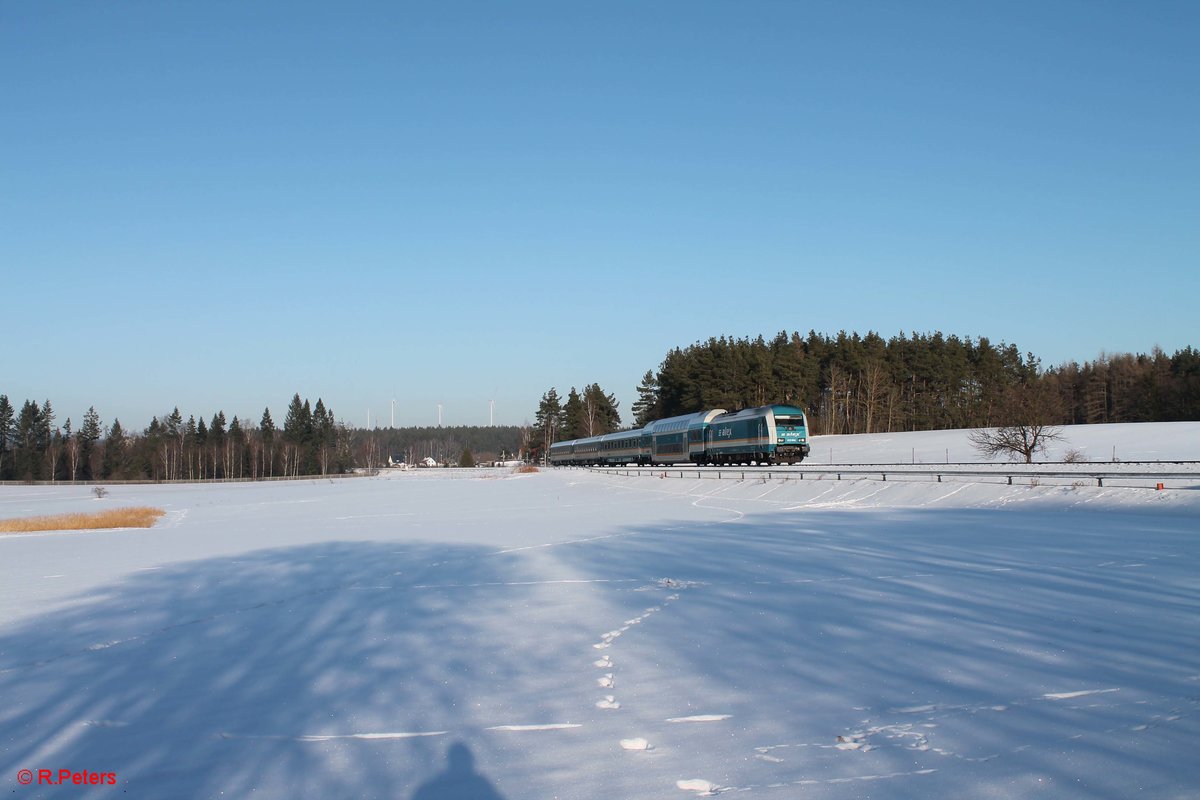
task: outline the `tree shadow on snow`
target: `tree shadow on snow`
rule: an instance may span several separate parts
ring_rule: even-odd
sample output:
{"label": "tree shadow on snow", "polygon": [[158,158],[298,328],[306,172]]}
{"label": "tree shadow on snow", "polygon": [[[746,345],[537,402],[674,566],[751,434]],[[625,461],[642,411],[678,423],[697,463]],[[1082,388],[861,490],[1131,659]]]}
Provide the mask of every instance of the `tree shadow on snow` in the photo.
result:
{"label": "tree shadow on snow", "polygon": [[[611,647],[626,685],[639,672],[642,693],[682,696],[674,715],[731,714],[737,724],[690,734],[693,747],[727,748],[735,736],[744,758],[730,762],[731,782],[840,781],[936,769],[893,796],[974,796],[1010,792],[1024,780],[1045,777],[1068,796],[1123,797],[1141,785],[1183,789],[1200,779],[1188,756],[1200,741],[1185,721],[1168,748],[1118,746],[1129,731],[1161,724],[1170,714],[1200,715],[1192,677],[1200,673],[1200,601],[1191,578],[1200,563],[1193,518],[1077,511],[959,510],[815,511],[798,508],[786,513],[753,514],[725,523],[679,522],[632,530],[637,535],[559,549],[557,556],[599,578],[640,578],[640,589],[613,589],[613,598],[631,618],[655,608]],[[659,726],[659,736],[676,736],[680,726]]]}
{"label": "tree shadow on snow", "polygon": [[[528,674],[548,669],[536,652],[514,653],[503,632],[519,596],[479,585],[515,580],[511,571],[499,577],[489,548],[441,545],[322,543],[191,562],[140,573],[78,598],[73,606],[10,625],[0,637],[0,769],[10,778],[20,769],[83,769],[117,773],[118,789],[137,797],[405,798],[436,769],[449,739],[458,738],[443,778],[427,784],[418,797],[453,798],[458,786],[490,789],[482,797],[502,797],[472,766],[471,742],[485,765],[514,758],[489,746],[480,731],[489,720],[473,720],[471,698],[495,693],[533,704],[538,698],[521,693]],[[72,797],[112,797],[113,787],[71,787]],[[54,787],[22,787],[22,797],[53,796]],[[440,589],[449,569],[458,586]]]}

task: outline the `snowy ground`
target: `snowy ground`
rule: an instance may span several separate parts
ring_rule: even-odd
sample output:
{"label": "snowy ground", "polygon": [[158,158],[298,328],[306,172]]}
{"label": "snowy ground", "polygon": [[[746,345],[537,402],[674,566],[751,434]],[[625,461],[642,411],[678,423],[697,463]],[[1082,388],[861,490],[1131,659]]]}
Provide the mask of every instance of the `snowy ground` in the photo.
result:
{"label": "snowy ground", "polygon": [[[1038,454],[1037,462],[1060,462],[1072,450],[1090,463],[1110,466],[1114,463],[1191,460],[1200,459],[1200,421],[1151,424],[1104,424],[1059,427],[1062,439],[1049,442],[1045,453]],[[889,433],[885,434],[817,436],[813,438],[811,461],[818,464],[837,463],[869,463],[932,464],[979,461],[980,456],[970,443],[967,430]]]}
{"label": "snowy ground", "polygon": [[[541,474],[411,472],[372,479],[229,485],[115,487],[100,501],[85,487],[0,487],[0,517],[137,504],[161,505],[169,512],[155,529],[0,536],[0,785],[14,797],[508,798],[685,798],[709,791],[763,798],[951,797],[1195,798],[1200,764],[1200,490],[837,481],[726,481],[612,477],[565,469]],[[117,786],[38,786],[39,769],[115,773]],[[1123,451],[1154,439],[1179,440],[1178,432],[1145,425],[1115,444]],[[1200,441],[1183,439],[1174,458],[1200,458]],[[33,770],[35,785],[18,784],[21,769]]]}

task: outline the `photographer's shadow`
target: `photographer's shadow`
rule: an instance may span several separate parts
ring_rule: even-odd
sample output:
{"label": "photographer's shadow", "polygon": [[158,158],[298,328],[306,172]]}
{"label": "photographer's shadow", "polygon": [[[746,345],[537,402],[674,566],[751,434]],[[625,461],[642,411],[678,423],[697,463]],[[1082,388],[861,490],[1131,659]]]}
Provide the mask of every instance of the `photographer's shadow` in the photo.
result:
{"label": "photographer's shadow", "polygon": [[417,788],[411,800],[506,800],[483,775],[475,771],[474,757],[470,749],[461,742],[456,742],[447,749],[447,764],[445,770]]}

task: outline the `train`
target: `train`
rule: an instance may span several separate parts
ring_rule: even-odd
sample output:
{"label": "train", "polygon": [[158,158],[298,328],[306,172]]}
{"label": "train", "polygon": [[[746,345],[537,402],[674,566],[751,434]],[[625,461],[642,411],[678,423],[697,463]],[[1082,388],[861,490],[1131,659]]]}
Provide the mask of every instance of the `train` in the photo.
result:
{"label": "train", "polygon": [[553,443],[549,448],[548,462],[555,466],[658,465],[694,464],[698,465],[799,463],[810,454],[807,419],[803,410],[795,406],[776,404],[730,412],[724,409],[713,409],[651,422],[643,428]]}

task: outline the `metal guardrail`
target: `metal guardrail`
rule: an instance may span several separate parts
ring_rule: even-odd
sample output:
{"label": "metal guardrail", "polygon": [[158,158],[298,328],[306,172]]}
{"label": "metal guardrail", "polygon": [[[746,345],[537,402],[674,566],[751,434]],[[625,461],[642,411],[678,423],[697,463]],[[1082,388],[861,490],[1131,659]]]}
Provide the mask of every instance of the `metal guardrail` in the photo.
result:
{"label": "metal guardrail", "polygon": [[1104,487],[1104,480],[1183,480],[1200,483],[1200,471],[1192,472],[1149,470],[1130,471],[1113,469],[1063,470],[1024,470],[997,468],[986,470],[939,469],[930,467],[905,469],[900,465],[886,469],[860,467],[796,468],[787,469],[746,467],[740,468],[716,467],[584,467],[589,471],[606,474],[707,479],[754,480],[805,480],[806,476],[836,476],[835,480],[843,480],[845,475],[858,479],[888,481],[889,476],[910,481],[914,478],[923,478],[940,483],[947,478],[988,478],[1005,480],[1008,485],[1013,485],[1014,479],[1057,479],[1079,481],[1084,480],[1095,481],[1097,486]]}

